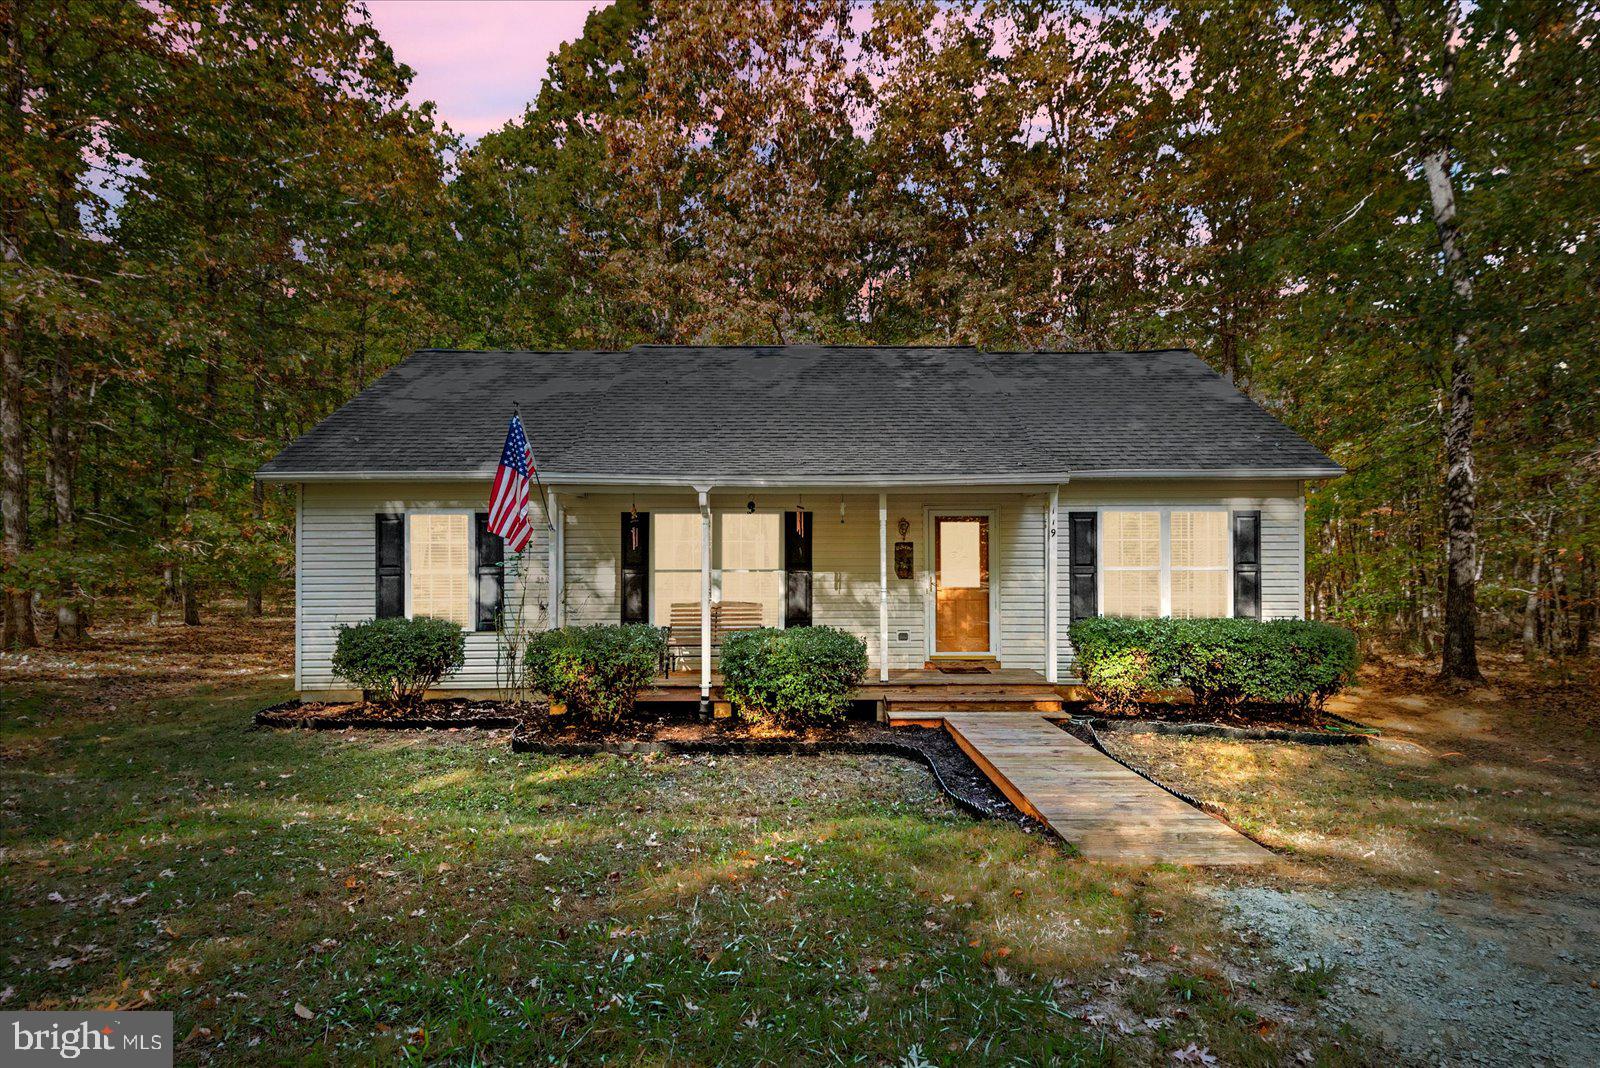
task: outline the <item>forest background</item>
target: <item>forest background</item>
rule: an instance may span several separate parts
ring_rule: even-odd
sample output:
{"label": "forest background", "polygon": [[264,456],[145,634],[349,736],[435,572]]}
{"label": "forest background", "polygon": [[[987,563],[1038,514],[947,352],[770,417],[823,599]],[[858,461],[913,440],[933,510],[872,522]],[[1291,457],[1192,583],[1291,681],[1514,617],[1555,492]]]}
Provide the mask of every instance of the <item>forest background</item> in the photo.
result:
{"label": "forest background", "polygon": [[1600,10],[1593,3],[1429,0],[1078,4],[1004,0],[758,3],[616,0],[556,52],[524,115],[472,143],[405,96],[411,78],[360,6],[329,0],[263,3],[0,0],[0,490],[5,648],[92,640],[95,614],[109,597],[194,623],[220,598],[291,597],[293,495],[252,480],[258,465],[417,347],[622,348],[638,343],[972,344],[995,350],[1191,348],[1349,470],[1309,496],[1309,612],[1438,658],[1447,677],[1476,678],[1478,642],[1519,643],[1530,658],[1588,655],[1596,626],[1600,516]]}

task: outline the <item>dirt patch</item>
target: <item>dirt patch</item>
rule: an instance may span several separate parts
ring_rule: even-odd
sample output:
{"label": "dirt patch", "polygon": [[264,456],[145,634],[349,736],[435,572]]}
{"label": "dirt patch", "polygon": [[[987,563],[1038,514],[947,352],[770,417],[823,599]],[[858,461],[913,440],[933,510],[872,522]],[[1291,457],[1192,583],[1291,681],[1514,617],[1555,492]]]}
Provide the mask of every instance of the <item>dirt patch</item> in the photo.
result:
{"label": "dirt patch", "polygon": [[1581,902],[1566,902],[1557,913],[1502,909],[1486,899],[1386,890],[1291,892],[1263,886],[1204,891],[1223,906],[1228,924],[1263,937],[1261,951],[1302,974],[1326,976],[1328,1009],[1408,1056],[1430,1063],[1545,1064],[1590,1065],[1600,1044],[1600,949],[1586,933],[1600,929],[1600,912]]}
{"label": "dirt patch", "polygon": [[1341,734],[1363,729],[1364,725],[1325,709],[1297,708],[1281,705],[1243,704],[1232,709],[1204,710],[1197,708],[1184,696],[1168,701],[1139,704],[1130,710],[1103,710],[1093,706],[1084,706],[1078,714],[1091,716],[1113,726],[1120,723],[1156,723],[1221,727],[1233,729]]}
{"label": "dirt patch", "polygon": [[0,685],[24,686],[35,692],[47,692],[59,701],[75,699],[77,714],[111,714],[129,703],[193,695],[199,686],[231,686],[251,681],[279,680],[287,687],[293,680],[293,614],[286,606],[272,606],[264,616],[250,617],[239,601],[206,608],[199,626],[186,626],[174,615],[155,619],[112,601],[101,607],[98,621],[87,642],[78,645],[48,644],[34,649],[0,652]]}
{"label": "dirt patch", "polygon": [[411,729],[504,728],[516,727],[534,715],[543,715],[542,708],[495,701],[478,701],[463,699],[426,700],[410,707],[390,707],[358,702],[337,704],[291,701],[256,712],[255,723],[264,726],[327,729],[369,728],[378,729]]}

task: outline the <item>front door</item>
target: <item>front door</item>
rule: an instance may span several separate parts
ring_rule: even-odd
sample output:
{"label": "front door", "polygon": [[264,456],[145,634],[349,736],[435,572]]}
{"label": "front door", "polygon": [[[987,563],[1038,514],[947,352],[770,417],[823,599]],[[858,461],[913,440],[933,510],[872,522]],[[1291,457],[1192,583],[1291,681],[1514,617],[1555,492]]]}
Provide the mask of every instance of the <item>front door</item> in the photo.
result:
{"label": "front door", "polygon": [[935,655],[984,654],[991,652],[990,543],[990,518],[982,515],[933,515],[935,619]]}

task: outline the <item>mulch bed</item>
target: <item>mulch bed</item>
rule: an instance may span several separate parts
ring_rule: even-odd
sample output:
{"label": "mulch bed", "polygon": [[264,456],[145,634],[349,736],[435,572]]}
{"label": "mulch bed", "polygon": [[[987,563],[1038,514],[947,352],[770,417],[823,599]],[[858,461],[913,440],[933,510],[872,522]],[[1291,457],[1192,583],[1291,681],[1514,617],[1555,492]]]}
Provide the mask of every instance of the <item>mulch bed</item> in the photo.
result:
{"label": "mulch bed", "polygon": [[1087,708],[1075,718],[1091,718],[1099,730],[1125,729],[1273,740],[1308,741],[1357,738],[1378,733],[1375,729],[1324,710],[1300,710],[1279,706],[1243,706],[1235,710],[1210,713],[1199,712],[1191,704],[1146,704],[1133,713],[1103,712]]}
{"label": "mulch bed", "polygon": [[1378,734],[1376,730],[1348,721],[1340,728],[1313,729],[1260,726],[1243,727],[1189,719],[1166,719],[1078,717],[1071,722],[1088,724],[1098,731],[1109,733],[1148,733],[1210,737],[1237,740],[1258,740],[1334,746],[1367,744]]}
{"label": "mulch bed", "polygon": [[286,702],[257,712],[254,721],[264,727],[324,729],[513,729],[511,740],[513,751],[565,756],[648,753],[753,755],[880,754],[912,759],[928,767],[941,790],[963,809],[979,817],[1007,820],[1031,832],[1045,829],[1013,806],[942,728],[890,727],[871,721],[852,720],[787,734],[727,718],[706,723],[644,708],[609,728],[550,716],[545,704],[511,705],[500,701],[433,700],[403,711],[389,711],[371,705]]}

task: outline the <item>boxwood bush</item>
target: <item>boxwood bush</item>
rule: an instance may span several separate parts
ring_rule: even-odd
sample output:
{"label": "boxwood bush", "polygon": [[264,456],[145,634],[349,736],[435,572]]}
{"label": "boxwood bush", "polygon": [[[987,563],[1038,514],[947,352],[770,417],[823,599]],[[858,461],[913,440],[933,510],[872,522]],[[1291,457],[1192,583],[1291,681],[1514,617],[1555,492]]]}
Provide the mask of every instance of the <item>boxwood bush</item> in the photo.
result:
{"label": "boxwood bush", "polygon": [[657,676],[666,646],[666,631],[644,624],[562,627],[532,634],[525,655],[528,685],[554,702],[564,702],[570,715],[603,723],[613,723],[633,709],[639,692]]}
{"label": "boxwood bush", "polygon": [[421,699],[425,691],[461,668],[465,657],[465,634],[457,623],[439,619],[421,617],[376,619],[339,627],[331,666],[337,674],[362,689],[369,700],[391,707],[411,706]]}
{"label": "boxwood bush", "polygon": [[1191,691],[1197,708],[1216,712],[1250,701],[1292,706],[1301,709],[1319,707],[1352,679],[1358,660],[1354,633],[1330,624],[1301,620],[1199,619],[1131,619],[1100,617],[1075,621],[1070,629],[1080,676],[1101,705],[1121,711],[1166,685],[1183,686]]}
{"label": "boxwood bush", "polygon": [[866,644],[862,639],[833,627],[814,626],[783,629],[764,629],[736,632],[724,638],[721,655],[724,694],[742,717],[789,727],[840,719],[849,708],[849,695],[862,682],[867,670]]}

